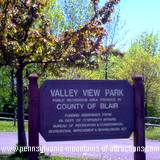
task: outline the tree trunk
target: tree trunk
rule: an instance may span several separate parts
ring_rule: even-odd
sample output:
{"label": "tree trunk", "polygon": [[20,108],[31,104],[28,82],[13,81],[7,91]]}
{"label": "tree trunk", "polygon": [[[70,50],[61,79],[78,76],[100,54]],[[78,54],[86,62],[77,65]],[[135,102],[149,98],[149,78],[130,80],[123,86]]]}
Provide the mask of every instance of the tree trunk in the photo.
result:
{"label": "tree trunk", "polygon": [[17,110],[18,126],[18,146],[25,146],[27,145],[25,132],[24,123],[24,114],[23,99],[23,68],[24,67],[20,66],[19,67],[17,70],[16,78],[17,84],[16,83],[17,87]]}

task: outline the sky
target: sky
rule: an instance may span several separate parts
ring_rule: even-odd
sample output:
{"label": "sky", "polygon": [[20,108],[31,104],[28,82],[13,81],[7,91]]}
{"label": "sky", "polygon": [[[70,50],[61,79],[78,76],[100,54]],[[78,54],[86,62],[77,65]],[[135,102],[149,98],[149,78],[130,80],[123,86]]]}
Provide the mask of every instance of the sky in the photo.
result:
{"label": "sky", "polygon": [[[120,13],[122,21],[125,21],[125,28],[127,32],[126,31],[125,38],[127,43],[126,48],[128,48],[130,43],[136,39],[142,32],[151,32],[155,33],[159,32],[160,34],[160,0],[121,0],[120,3]],[[106,1],[107,0],[101,0],[102,3]]]}

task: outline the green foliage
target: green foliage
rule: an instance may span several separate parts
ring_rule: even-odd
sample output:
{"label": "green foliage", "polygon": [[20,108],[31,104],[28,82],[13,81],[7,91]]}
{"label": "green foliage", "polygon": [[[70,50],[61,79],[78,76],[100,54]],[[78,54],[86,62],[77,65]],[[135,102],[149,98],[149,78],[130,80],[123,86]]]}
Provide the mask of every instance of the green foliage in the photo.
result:
{"label": "green foliage", "polygon": [[42,11],[44,14],[46,18],[50,20],[51,30],[52,28],[52,34],[55,34],[53,35],[58,36],[63,32],[67,30],[72,29],[76,30],[82,27],[91,20],[91,17],[93,17],[93,7],[91,2],[90,4],[90,0],[66,0],[50,0],[46,2],[47,4],[47,5]]}
{"label": "green foliage", "polygon": [[[50,33],[51,31],[50,22],[47,18],[52,19],[53,15],[55,17],[52,21],[56,20],[58,25],[59,21],[55,18],[57,13],[60,14],[59,19],[63,20],[63,16],[61,12],[59,12],[59,7],[57,1],[39,1],[34,2],[26,1],[16,1],[14,2],[6,1],[7,3],[1,2],[1,10],[0,23],[1,21],[0,30],[1,35],[0,40],[0,65],[9,65],[16,68],[24,66],[31,63],[44,63],[65,64],[70,65],[77,61],[78,64],[82,62],[87,61],[89,56],[93,54],[96,54],[102,50],[102,39],[105,32],[102,23],[109,23],[109,19],[114,7],[120,0],[112,0],[107,2],[103,8],[97,11],[97,15],[92,15],[90,21],[83,20],[78,26],[84,24],[76,30],[72,29],[74,26],[62,34],[57,38]],[[72,4],[71,9],[67,8],[69,12],[65,14],[74,16],[77,14],[74,21],[79,20],[84,17],[79,18],[80,12],[76,13],[77,9],[74,5],[74,3],[78,4],[75,0],[68,4],[67,0],[66,5]],[[43,13],[49,8],[49,13],[46,15]],[[83,7],[81,6],[79,10],[81,11],[84,6],[84,1],[83,3]],[[55,11],[52,16],[51,10]],[[54,8],[58,7],[58,11]],[[55,25],[56,29],[58,27]]]}
{"label": "green foliage", "polygon": [[102,43],[106,46],[110,46],[110,45],[115,47],[116,48],[120,48],[122,50],[124,49],[121,47],[125,47],[126,45],[126,37],[127,31],[125,26],[125,22],[121,16],[120,11],[120,9],[119,4],[116,8],[116,9],[113,15],[112,16],[111,23],[106,24],[105,28],[108,33],[109,34],[104,37],[104,42]]}
{"label": "green foliage", "polygon": [[10,107],[10,110],[15,106],[16,102],[16,97],[13,96],[12,98],[11,82],[11,69],[10,69],[6,67],[2,67],[1,69],[0,67],[0,112],[1,112],[5,109],[9,109]]}
{"label": "green foliage", "polygon": [[[137,42],[133,43],[131,47],[128,51],[124,56],[123,58],[113,57],[110,58],[110,63],[114,63],[113,67],[109,70],[109,75],[110,79],[126,79],[130,81],[132,84],[132,76],[135,75],[141,75],[144,77],[145,97],[146,106],[149,112],[149,115],[157,115],[157,111],[159,110],[160,100],[159,102],[160,94],[160,62],[160,56],[159,52],[155,52],[154,54],[151,54],[151,50],[155,50],[155,46],[158,44],[154,44],[158,39],[156,40],[154,35],[148,38],[149,33],[148,35],[147,33],[146,37],[140,38]],[[148,45],[149,42],[150,44],[150,49],[147,49]],[[154,39],[151,44],[151,39]],[[145,44],[144,40],[145,38],[146,42]]]}
{"label": "green foliage", "polygon": [[69,68],[68,70],[61,75],[61,77],[57,78],[58,77],[54,77],[51,75],[48,76],[49,79],[65,79],[74,80],[78,79],[91,80],[102,80],[103,78],[103,70],[100,68],[99,68],[95,70],[82,68]]}
{"label": "green foliage", "polygon": [[83,26],[90,21],[94,14],[93,13],[93,8],[92,4],[90,0],[59,0],[60,5],[61,4],[63,12],[65,17],[65,21],[66,29],[71,29],[71,28],[76,30],[81,27]]}
{"label": "green foliage", "polygon": [[148,128],[147,128],[145,133],[147,138],[150,139],[155,140],[159,140],[160,142],[160,136],[159,131],[160,133],[160,128],[156,127],[150,127]]}
{"label": "green foliage", "polygon": [[[0,34],[1,32],[0,41],[0,64],[3,65],[9,65],[16,68],[21,64],[28,63],[26,62],[33,61],[43,59],[43,54],[44,50],[47,50],[49,45],[50,45],[48,25],[49,25],[43,14],[41,14],[41,8],[43,8],[43,4],[39,3],[29,2],[16,1],[14,2],[6,1],[6,3],[2,3],[1,6],[2,7],[0,19]],[[38,52],[38,57],[37,55]]]}
{"label": "green foliage", "polygon": [[[52,0],[46,1],[47,0],[29,1],[6,1],[0,1],[0,66],[9,66],[15,69],[15,74],[18,75],[17,73],[19,69],[24,69],[25,65],[34,64],[31,66],[27,67],[27,71],[26,74],[31,72],[37,69],[37,64],[41,64],[41,68],[45,68],[42,72],[47,68],[45,67],[49,65],[53,73],[58,76],[61,71],[61,67],[71,66],[88,67],[90,66],[90,63],[92,57],[98,53],[103,53],[103,48],[101,43],[105,31],[102,26],[100,22],[105,20],[105,23],[109,23],[109,17],[110,17],[114,7],[119,1],[117,0],[108,1],[102,9],[97,10],[98,18],[93,13],[93,4],[88,1],[81,1],[83,0],[75,1],[76,0],[68,1],[64,1],[60,6],[60,1],[56,0]],[[64,32],[57,38],[51,34],[51,28],[53,29],[53,33],[57,34],[63,31],[67,28],[70,30]],[[92,67],[95,63],[91,63]],[[9,93],[8,95],[3,97],[8,97]],[[60,31],[56,30],[59,29]]]}
{"label": "green foliage", "polygon": [[65,17],[61,7],[61,3],[60,5],[59,0],[49,0],[47,1],[47,5],[43,10],[43,12],[46,18],[50,21],[50,25],[52,30],[52,34],[56,35],[57,36],[61,33],[65,31],[66,30]]}
{"label": "green foliage", "polygon": [[[0,132],[17,132],[17,126],[14,126],[14,122],[12,121],[0,121]],[[27,131],[28,129],[28,122],[25,122],[25,127]]]}
{"label": "green foliage", "polygon": [[[6,86],[10,84],[8,83],[9,81],[7,71],[3,69],[1,69],[0,72],[0,81],[1,79],[0,84],[0,111],[2,112],[4,104],[7,104],[8,103],[8,99],[10,96],[10,94],[9,87]],[[7,90],[5,89],[8,88]]]}
{"label": "green foliage", "polygon": [[[63,17],[62,13],[59,11],[59,6],[56,0],[39,0],[27,1],[29,0],[22,1],[18,0],[14,1],[5,0],[0,2],[0,66],[8,66],[14,69],[16,77],[17,90],[18,126],[18,131],[21,135],[25,135],[24,128],[23,109],[24,111],[23,102],[23,71],[25,67],[29,64],[41,64],[41,67],[46,68],[50,64],[52,64],[52,72],[58,75],[62,67],[70,66],[79,66],[84,67],[90,63],[90,57],[99,53],[103,50],[102,43],[103,36],[105,32],[102,24],[109,23],[109,19],[112,13],[114,8],[119,2],[119,0],[109,0],[102,9],[95,11],[97,12],[91,19],[91,20],[76,30],[73,30],[72,28],[58,36],[51,34],[51,26],[49,26],[53,23],[51,20],[54,14],[54,18],[57,23],[55,27],[57,27]],[[25,136],[18,136],[18,145],[26,146],[26,140]],[[50,10],[46,16],[44,13],[48,9]],[[52,7],[55,12],[53,14],[50,12],[52,9]],[[57,6],[58,8],[57,10],[53,7]],[[55,18],[55,15],[58,15],[58,18]],[[95,6],[95,3],[92,4]],[[73,11],[76,12],[77,10]]]}
{"label": "green foliage", "polygon": [[160,42],[159,35],[157,34],[144,32],[144,33],[141,34],[136,41],[136,43],[138,43],[145,51],[153,56],[155,56],[160,50],[160,44],[159,46]]}
{"label": "green foliage", "polygon": [[101,60],[103,59],[97,58],[96,63],[98,64],[93,66],[87,67],[86,65],[86,68],[82,67],[73,67],[61,68],[61,73],[57,75],[53,74],[54,73],[50,70],[46,70],[39,79],[40,84],[44,82],[43,81],[47,80],[46,79],[47,76],[47,79],[61,79],[74,80],[80,79],[87,80],[100,80],[104,79],[105,75],[104,66],[104,61]]}

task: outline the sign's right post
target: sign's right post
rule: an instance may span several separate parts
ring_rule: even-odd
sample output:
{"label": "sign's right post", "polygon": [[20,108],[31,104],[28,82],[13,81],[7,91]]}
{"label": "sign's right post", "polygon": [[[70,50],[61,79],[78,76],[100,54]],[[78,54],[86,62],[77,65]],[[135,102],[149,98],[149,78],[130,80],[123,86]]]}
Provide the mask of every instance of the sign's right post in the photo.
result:
{"label": "sign's right post", "polygon": [[141,76],[134,76],[133,79],[134,83],[133,87],[134,91],[134,111],[135,109],[134,118],[134,146],[136,149],[136,151],[134,153],[134,160],[146,160],[145,149],[145,125],[144,114],[145,116],[144,107],[144,92],[143,77]]}

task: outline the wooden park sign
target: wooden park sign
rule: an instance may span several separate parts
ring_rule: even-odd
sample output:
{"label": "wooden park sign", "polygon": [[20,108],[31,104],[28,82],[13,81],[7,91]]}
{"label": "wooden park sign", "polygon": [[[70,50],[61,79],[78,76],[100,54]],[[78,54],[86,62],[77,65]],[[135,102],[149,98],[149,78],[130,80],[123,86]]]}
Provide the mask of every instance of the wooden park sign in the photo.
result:
{"label": "wooden park sign", "polygon": [[[144,124],[144,91],[142,77],[134,77],[134,84],[132,87],[126,80],[115,80],[111,81],[105,80],[48,80],[44,82],[40,89],[38,88],[36,75],[30,75],[29,94],[29,146],[39,146],[39,131],[46,141],[54,141],[77,140],[109,139],[118,138],[129,138],[132,132],[134,132],[134,147],[145,147]],[[145,155],[144,151],[136,151],[134,154],[134,160],[145,160]],[[30,159],[38,160],[38,153],[30,153]]]}
{"label": "wooden park sign", "polygon": [[46,141],[53,141],[76,140],[106,139],[119,138],[128,138],[133,130],[133,89],[130,84],[126,81],[104,81],[82,80],[51,80],[49,81],[45,81],[40,90],[40,132]]}

